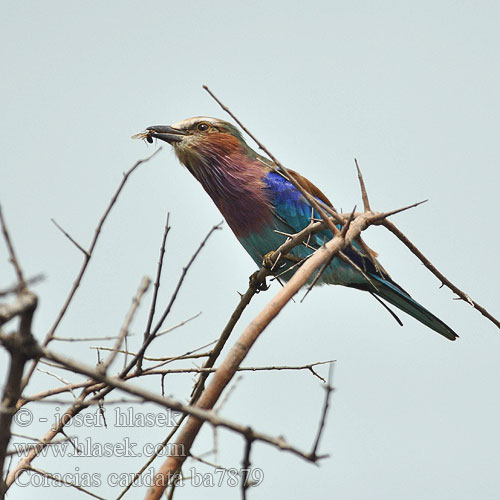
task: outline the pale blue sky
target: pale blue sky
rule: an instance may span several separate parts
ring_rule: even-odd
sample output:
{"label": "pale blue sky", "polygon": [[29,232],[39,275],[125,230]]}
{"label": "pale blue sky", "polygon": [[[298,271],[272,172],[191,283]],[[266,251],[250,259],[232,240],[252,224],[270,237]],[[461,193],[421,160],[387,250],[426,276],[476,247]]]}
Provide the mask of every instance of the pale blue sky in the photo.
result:
{"label": "pale blue sky", "polygon": [[[247,5],[227,1],[205,2],[20,2],[3,5],[0,28],[3,73],[0,81],[2,157],[0,199],[26,274],[45,273],[47,280],[35,288],[41,297],[33,332],[42,340],[80,267],[81,256],[49,221],[54,218],[84,245],[90,240],[95,224],[126,169],[156,148],[129,138],[150,124],[167,124],[195,115],[227,117],[200,87],[207,83],[283,163],[313,180],[337,206],[347,210],[361,203],[353,159],[359,158],[374,209],[391,209],[428,198],[429,203],[393,219],[443,273],[498,317],[498,206],[500,38],[500,9],[496,2],[436,1],[418,2],[257,1]],[[249,492],[249,498],[424,499],[498,499],[500,494],[500,402],[498,398],[500,331],[465,304],[457,301],[393,238],[378,228],[364,235],[394,279],[462,336],[453,344],[403,315],[405,326],[401,329],[369,295],[339,287],[324,287],[311,293],[303,304],[290,304],[259,340],[245,365],[298,364],[336,358],[333,402],[320,452],[332,455],[317,468],[264,445],[256,445],[251,462],[264,471],[264,483]],[[68,336],[115,335],[143,274],[154,275],[165,212],[170,211],[173,228],[169,237],[161,301],[166,302],[182,267],[211,226],[222,218],[208,197],[165,145],[164,151],[132,177],[109,220],[85,280],[58,334]],[[175,355],[207,343],[219,335],[255,267],[227,227],[213,236],[189,275],[168,325],[201,311],[203,316],[157,343],[155,355]],[[307,448],[314,438],[323,396],[319,381],[306,373],[246,373],[221,413]],[[33,464],[49,471],[99,471],[105,483],[94,491],[109,499],[119,493],[105,484],[109,472],[135,472],[145,458],[66,460],[43,458]],[[239,468],[244,447],[240,438],[220,431],[218,462]],[[177,492],[178,498],[239,498],[239,489],[203,490],[186,486]],[[277,290],[275,286],[255,299],[234,333],[234,339]],[[184,399],[192,381],[188,376],[172,375],[165,391]],[[127,433],[136,442],[160,442],[165,430],[136,428]],[[95,353],[83,345],[51,345],[84,361],[95,362]],[[123,429],[93,430],[96,442],[123,440]],[[14,280],[2,245],[0,264],[1,288]],[[74,498],[65,488],[37,489],[39,498]],[[194,445],[198,454],[210,448],[212,435],[207,428]],[[40,373],[32,391],[56,382]],[[27,498],[27,488],[12,488],[9,499]],[[133,326],[140,335],[147,311],[145,306]],[[35,424],[22,432],[39,435],[48,425]],[[149,389],[160,391],[158,379],[143,381]],[[50,416],[53,410],[45,405],[39,411]],[[144,491],[135,491],[128,497],[141,498]],[[74,431],[83,438],[90,429]]]}

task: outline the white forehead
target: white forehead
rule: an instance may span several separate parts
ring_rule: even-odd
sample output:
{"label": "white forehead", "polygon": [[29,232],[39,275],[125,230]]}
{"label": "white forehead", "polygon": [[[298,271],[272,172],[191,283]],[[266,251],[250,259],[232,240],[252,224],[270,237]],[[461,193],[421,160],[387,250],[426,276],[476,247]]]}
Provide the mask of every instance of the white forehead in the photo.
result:
{"label": "white forehead", "polygon": [[198,116],[196,117],[189,118],[179,122],[177,122],[171,125],[173,128],[180,129],[187,129],[194,125],[196,123],[202,121],[214,124],[214,125],[221,121],[215,118],[203,116]]}

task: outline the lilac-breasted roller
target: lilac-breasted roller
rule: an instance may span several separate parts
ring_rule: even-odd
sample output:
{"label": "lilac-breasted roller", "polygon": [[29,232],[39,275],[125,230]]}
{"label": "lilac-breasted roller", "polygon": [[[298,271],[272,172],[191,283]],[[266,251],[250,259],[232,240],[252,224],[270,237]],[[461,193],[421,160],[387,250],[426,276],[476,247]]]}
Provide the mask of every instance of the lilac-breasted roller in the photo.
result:
{"label": "lilac-breasted roller", "polygon": [[[294,234],[308,226],[312,218],[320,219],[299,191],[292,185],[271,160],[259,154],[249,147],[236,127],[225,121],[208,117],[193,117],[169,126],[151,126],[143,133],[135,135],[151,142],[154,137],[172,145],[179,160],[201,184],[218,208],[237,238],[260,268],[267,253],[277,249],[287,238],[286,234]],[[316,284],[338,284],[370,292],[412,316],[422,323],[450,340],[455,340],[458,336],[451,328],[417,302],[396,283],[392,280],[375,258],[375,251],[370,257],[366,254],[370,250],[359,242],[355,242],[343,252],[358,266],[358,270],[347,261],[335,256]],[[292,276],[299,262],[332,237],[331,231],[325,230],[310,237],[307,243],[296,247],[286,256],[278,270],[281,279],[286,280]],[[289,171],[299,184],[320,202],[332,207],[331,203],[317,187],[298,173]]]}

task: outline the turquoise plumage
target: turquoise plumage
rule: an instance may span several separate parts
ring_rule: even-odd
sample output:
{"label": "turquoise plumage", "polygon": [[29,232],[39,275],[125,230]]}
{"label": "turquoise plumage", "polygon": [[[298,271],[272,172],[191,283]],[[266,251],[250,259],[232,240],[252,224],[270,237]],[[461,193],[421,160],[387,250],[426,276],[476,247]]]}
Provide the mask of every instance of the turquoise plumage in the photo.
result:
{"label": "turquoise plumage", "polygon": [[[172,144],[179,159],[202,185],[219,209],[242,245],[260,268],[266,254],[277,249],[290,236],[305,228],[311,220],[321,218],[311,207],[301,194],[277,169],[270,160],[258,154],[247,145],[240,133],[233,125],[221,120],[205,117],[194,117],[170,126],[153,126],[137,136],[146,139],[157,138]],[[375,258],[375,253],[368,257],[369,249],[359,241],[343,251],[366,275],[344,260],[336,256],[322,274],[317,284],[338,284],[366,291],[388,302],[450,340],[454,340],[458,337],[451,328],[417,302],[411,296],[392,280]],[[275,272],[285,281],[292,276],[300,262],[333,236],[329,230],[325,230],[310,237],[306,244],[295,247]],[[320,202],[331,206],[330,202],[318,188],[299,174],[292,171],[294,178]]]}

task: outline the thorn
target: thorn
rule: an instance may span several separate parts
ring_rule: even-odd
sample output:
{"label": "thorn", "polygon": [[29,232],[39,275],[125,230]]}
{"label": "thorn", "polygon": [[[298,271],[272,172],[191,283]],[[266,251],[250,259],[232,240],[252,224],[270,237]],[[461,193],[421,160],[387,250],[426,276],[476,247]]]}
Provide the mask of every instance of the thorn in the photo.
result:
{"label": "thorn", "polygon": [[387,212],[383,212],[378,216],[373,219],[373,223],[374,222],[386,219],[388,217],[399,213],[416,207],[429,201],[428,199],[422,201],[397,209]]}
{"label": "thorn", "polygon": [[353,219],[356,208],[356,204],[350,214],[348,219],[341,232],[341,236],[344,238],[348,230]]}
{"label": "thorn", "polygon": [[357,159],[355,157],[355,163],[356,167],[361,190],[362,198],[364,207],[364,211],[367,212],[371,211],[371,210],[367,193],[363,178]]}

